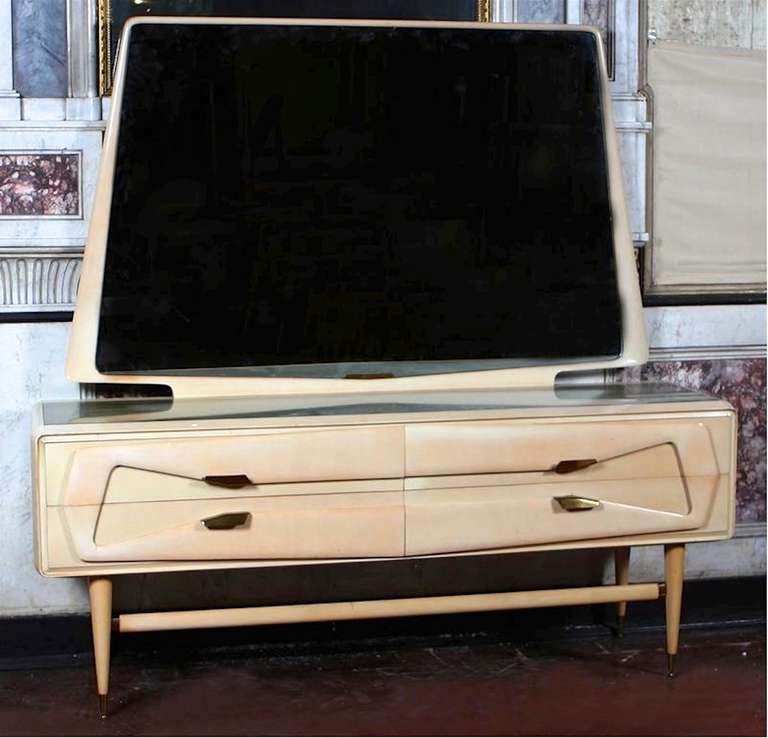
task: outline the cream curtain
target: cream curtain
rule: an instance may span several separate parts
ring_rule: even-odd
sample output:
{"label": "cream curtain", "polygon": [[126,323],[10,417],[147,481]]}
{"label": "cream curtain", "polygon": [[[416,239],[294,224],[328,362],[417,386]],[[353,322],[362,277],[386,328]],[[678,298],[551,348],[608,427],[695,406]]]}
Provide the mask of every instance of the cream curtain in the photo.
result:
{"label": "cream curtain", "polygon": [[765,282],[766,251],[766,51],[712,48],[657,42],[649,51],[649,80],[654,92],[654,228],[652,281],[654,286],[699,285],[734,285]]}

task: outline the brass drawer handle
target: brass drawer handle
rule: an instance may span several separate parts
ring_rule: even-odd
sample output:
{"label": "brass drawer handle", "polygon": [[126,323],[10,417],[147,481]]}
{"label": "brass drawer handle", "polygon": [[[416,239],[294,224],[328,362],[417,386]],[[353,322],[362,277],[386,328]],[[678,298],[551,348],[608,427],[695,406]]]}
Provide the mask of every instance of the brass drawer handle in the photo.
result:
{"label": "brass drawer handle", "polygon": [[560,506],[564,510],[570,512],[587,511],[601,507],[601,501],[591,498],[571,495],[567,496],[557,497],[553,498]]}
{"label": "brass drawer handle", "polygon": [[558,474],[566,474],[581,470],[598,463],[596,459],[576,459],[572,460],[562,460],[552,469]]}
{"label": "brass drawer handle", "polygon": [[227,513],[204,519],[201,521],[206,528],[210,530],[229,530],[246,525],[252,516],[249,512],[237,512],[235,513]]}
{"label": "brass drawer handle", "polygon": [[239,474],[237,475],[222,475],[206,476],[202,478],[204,482],[212,486],[222,487],[230,489],[238,489],[247,486],[252,486],[253,482],[244,474]]}

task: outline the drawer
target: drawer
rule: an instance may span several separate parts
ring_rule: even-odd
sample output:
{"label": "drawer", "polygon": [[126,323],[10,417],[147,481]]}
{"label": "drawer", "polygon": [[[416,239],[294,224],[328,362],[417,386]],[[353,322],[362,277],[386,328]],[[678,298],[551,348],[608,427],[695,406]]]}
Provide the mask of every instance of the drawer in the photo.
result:
{"label": "drawer", "polygon": [[[603,462],[570,474],[558,474],[554,471],[407,479],[405,496],[406,518],[406,555],[422,555],[507,548],[521,546],[695,529],[707,522],[721,480],[726,478],[719,475],[683,476],[675,447],[671,443]],[[566,510],[569,501],[594,506],[576,510]],[[641,477],[637,470],[646,470]]]}
{"label": "drawer", "polygon": [[[404,523],[403,492],[397,491],[278,495],[231,499],[182,500],[59,507],[48,508],[48,515],[59,515],[77,557],[86,562],[124,562],[137,561],[323,559],[403,556],[404,550]],[[228,529],[206,527],[227,522],[222,516],[239,516],[239,520],[230,520]]]}
{"label": "drawer", "polygon": [[[553,469],[560,461],[583,459],[602,461],[626,457],[631,468],[624,472],[636,478],[654,477],[658,473],[654,466],[646,463],[636,452],[666,443],[675,448],[684,475],[713,475],[730,472],[730,426],[728,418],[717,418],[706,422],[684,419],[647,420],[633,418],[624,420],[570,421],[545,422],[527,421],[490,421],[414,424],[406,428],[406,476],[481,474],[508,472],[544,471]],[[713,434],[724,437],[716,452]]]}
{"label": "drawer", "polygon": [[[353,480],[401,479],[404,471],[404,432],[402,426],[368,426],[359,428],[298,429],[234,435],[173,437],[163,436],[157,439],[91,442],[85,444],[44,442],[43,456],[46,499],[48,505],[98,505],[104,502],[159,501],[170,499],[206,499],[224,496],[249,496],[264,485],[308,483]],[[203,482],[205,477],[241,476],[252,482],[235,491]]]}

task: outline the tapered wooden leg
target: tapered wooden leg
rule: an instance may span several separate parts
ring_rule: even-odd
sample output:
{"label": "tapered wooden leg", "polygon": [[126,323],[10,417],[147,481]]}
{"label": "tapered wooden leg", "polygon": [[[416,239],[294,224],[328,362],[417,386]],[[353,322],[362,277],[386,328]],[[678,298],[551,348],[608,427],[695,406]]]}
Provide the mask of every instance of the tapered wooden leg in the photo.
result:
{"label": "tapered wooden leg", "polygon": [[671,544],[665,546],[666,618],[666,647],[668,663],[668,677],[674,677],[675,657],[678,651],[680,619],[684,572],[684,560],[685,548],[684,544]]}
{"label": "tapered wooden leg", "polygon": [[[615,549],[614,553],[615,575],[615,581],[617,585],[624,585],[629,584],[630,547],[621,547]],[[627,609],[627,601],[621,601],[617,603],[617,635],[622,638]]]}
{"label": "tapered wooden leg", "polygon": [[108,709],[108,700],[112,603],[112,580],[106,577],[93,577],[88,580],[96,677],[101,718],[106,718]]}

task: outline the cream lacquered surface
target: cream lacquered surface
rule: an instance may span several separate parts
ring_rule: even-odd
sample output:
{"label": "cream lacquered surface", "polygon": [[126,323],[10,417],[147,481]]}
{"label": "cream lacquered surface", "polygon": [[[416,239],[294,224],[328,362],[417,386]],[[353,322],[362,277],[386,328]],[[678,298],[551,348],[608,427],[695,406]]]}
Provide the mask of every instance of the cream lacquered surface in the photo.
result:
{"label": "cream lacquered surface", "polygon": [[[733,527],[734,416],[727,404],[711,399],[646,403],[641,396],[627,396],[618,404],[596,401],[569,405],[565,416],[556,405],[519,408],[511,392],[507,408],[498,403],[492,410],[442,410],[431,407],[427,397],[416,393],[387,412],[360,413],[361,406],[335,407],[329,414],[257,414],[253,417],[197,419],[185,427],[172,419],[150,421],[151,411],[127,422],[122,413],[81,424],[39,425],[36,437],[38,567],[48,576],[248,566],[272,566],[284,563],[550,549],[729,537]],[[226,531],[206,529],[203,519],[229,513],[250,513],[247,525]],[[212,486],[202,479],[218,475],[246,475],[251,483],[233,490]],[[574,513],[563,510],[556,498],[578,496],[598,501],[598,508]],[[560,460],[595,459],[596,463],[565,475],[552,471]],[[471,403],[479,398],[468,393],[463,399]]]}
{"label": "cream lacquered surface", "polygon": [[[160,384],[170,386],[175,397],[266,395],[460,389],[499,387],[551,387],[558,373],[643,364],[648,356],[638,282],[623,190],[621,167],[608,87],[603,47],[598,38],[605,138],[618,284],[623,326],[622,355],[614,359],[542,366],[382,379],[378,380],[216,377],[154,375],[102,375],[95,366],[102,278],[104,267],[119,127],[127,54],[122,54],[118,60],[110,114],[83,265],[67,361],[67,376],[74,381]],[[593,28],[574,26],[430,22],[264,19],[157,18],[129,20],[121,43],[125,48],[132,28],[141,23],[282,25],[436,27],[474,28],[487,33],[499,33],[518,28],[529,30],[580,32],[598,35]]]}

